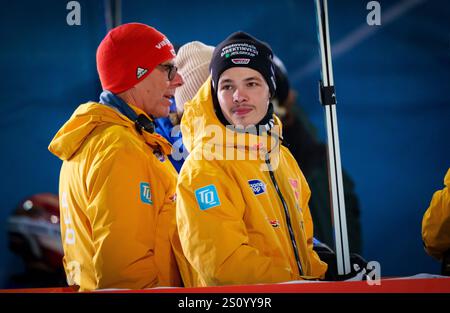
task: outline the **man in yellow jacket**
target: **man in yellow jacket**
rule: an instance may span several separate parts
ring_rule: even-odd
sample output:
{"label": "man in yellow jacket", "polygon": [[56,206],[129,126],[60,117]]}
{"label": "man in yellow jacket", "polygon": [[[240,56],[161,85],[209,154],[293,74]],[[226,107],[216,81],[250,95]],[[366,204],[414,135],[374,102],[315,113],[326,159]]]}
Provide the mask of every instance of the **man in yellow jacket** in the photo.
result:
{"label": "man in yellow jacket", "polygon": [[184,144],[190,153],[181,170],[177,186],[177,223],[183,251],[190,266],[181,270],[185,284],[189,286],[208,286],[234,284],[272,283],[303,279],[323,279],[327,266],[313,250],[313,224],[308,205],[310,190],[304,176],[288,149],[281,145],[281,124],[274,114],[270,99],[276,89],[272,60],[272,51],[268,45],[245,33],[239,32],[233,34],[215,48],[210,66],[211,76],[191,101],[185,103],[181,126]]}
{"label": "man in yellow jacket", "polygon": [[154,131],[153,118],[167,116],[175,89],[183,83],[173,63],[175,53],[172,45],[164,35],[155,29],[144,24],[130,23],[111,30],[101,42],[97,51],[97,67],[103,89],[99,102],[90,102],[80,105],[56,135],[49,146],[50,151],[64,161],[61,169],[59,192],[61,208],[61,230],[64,252],[63,262],[69,284],[78,287],[80,291],[110,288],[147,288],[157,286],[178,286],[182,284],[175,258],[178,239],[175,220],[175,203],[176,173],[166,156],[171,150],[170,144]]}
{"label": "man in yellow jacket", "polygon": [[436,191],[433,196],[430,205],[424,215],[422,222],[422,236],[425,249],[430,256],[443,261],[443,266],[442,270],[443,274],[450,275],[450,193],[449,189],[450,183],[450,167],[445,175],[444,182],[445,187],[441,190]]}

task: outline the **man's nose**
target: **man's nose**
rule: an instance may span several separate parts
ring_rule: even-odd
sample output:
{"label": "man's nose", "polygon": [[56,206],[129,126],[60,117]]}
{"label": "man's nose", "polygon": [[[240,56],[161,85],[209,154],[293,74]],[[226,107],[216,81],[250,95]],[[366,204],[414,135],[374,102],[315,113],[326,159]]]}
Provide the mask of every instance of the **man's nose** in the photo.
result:
{"label": "man's nose", "polygon": [[247,96],[240,88],[236,88],[233,94],[233,102],[236,103],[241,103],[246,101],[247,99],[248,101]]}
{"label": "man's nose", "polygon": [[179,73],[176,73],[176,74],[174,78],[171,82],[170,85],[175,88],[182,86],[184,83],[184,81],[182,77]]}

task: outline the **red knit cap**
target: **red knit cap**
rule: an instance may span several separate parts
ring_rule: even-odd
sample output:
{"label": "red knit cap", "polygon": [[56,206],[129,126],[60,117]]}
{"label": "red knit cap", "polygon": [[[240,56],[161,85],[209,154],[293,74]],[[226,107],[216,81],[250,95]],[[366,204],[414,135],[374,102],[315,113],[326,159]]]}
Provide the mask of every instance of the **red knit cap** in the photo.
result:
{"label": "red knit cap", "polygon": [[97,50],[96,61],[97,59],[97,68],[102,86],[103,90],[108,90],[115,94],[118,94],[131,88],[150,74],[157,65],[174,58],[176,54],[172,45],[166,37],[156,29],[144,24],[138,23],[129,23],[117,27],[111,30],[102,41]]}

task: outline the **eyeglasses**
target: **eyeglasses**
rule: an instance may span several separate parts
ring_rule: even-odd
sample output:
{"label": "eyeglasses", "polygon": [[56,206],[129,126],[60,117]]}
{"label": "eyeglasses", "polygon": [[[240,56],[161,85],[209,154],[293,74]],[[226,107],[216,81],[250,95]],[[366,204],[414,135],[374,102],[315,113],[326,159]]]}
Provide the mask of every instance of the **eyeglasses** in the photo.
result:
{"label": "eyeglasses", "polygon": [[156,67],[164,68],[163,69],[168,72],[168,80],[171,81],[174,79],[177,73],[178,68],[175,65],[171,64],[160,64]]}

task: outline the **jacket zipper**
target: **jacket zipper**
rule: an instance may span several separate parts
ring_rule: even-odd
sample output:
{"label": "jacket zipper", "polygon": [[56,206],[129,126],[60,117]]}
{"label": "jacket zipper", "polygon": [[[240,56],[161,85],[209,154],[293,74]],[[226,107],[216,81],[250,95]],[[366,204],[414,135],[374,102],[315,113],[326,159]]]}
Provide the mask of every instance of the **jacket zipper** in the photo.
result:
{"label": "jacket zipper", "polygon": [[269,173],[273,184],[275,188],[283,206],[287,224],[288,230],[293,248],[296,261],[300,275],[302,276],[304,275],[302,267],[299,256],[297,245],[295,239],[294,233],[291,225],[291,221],[289,212],[288,207],[280,190],[276,180],[273,172],[272,169],[269,158],[265,158],[267,159],[265,161],[269,169]]}

